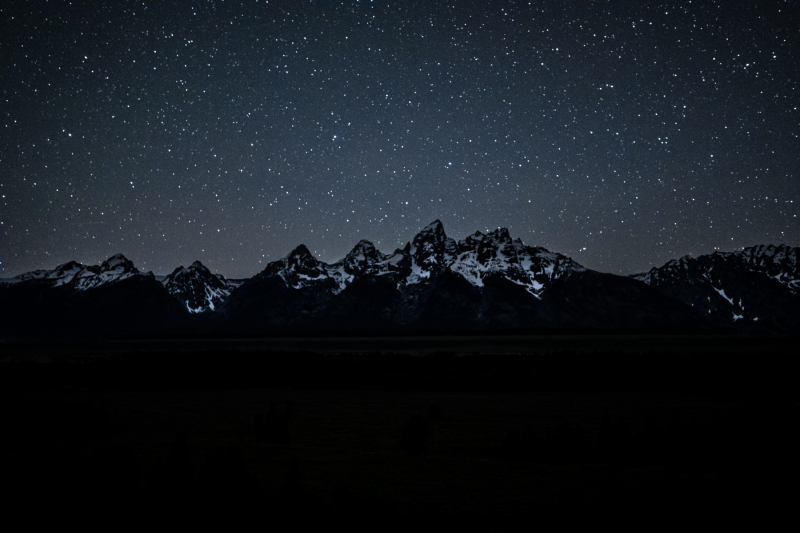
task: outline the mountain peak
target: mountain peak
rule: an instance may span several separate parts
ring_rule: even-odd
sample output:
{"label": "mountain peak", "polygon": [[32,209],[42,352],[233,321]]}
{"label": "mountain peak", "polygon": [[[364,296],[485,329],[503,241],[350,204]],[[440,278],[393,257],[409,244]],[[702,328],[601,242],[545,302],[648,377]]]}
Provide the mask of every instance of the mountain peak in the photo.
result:
{"label": "mountain peak", "polygon": [[304,244],[300,244],[289,253],[286,257],[287,259],[294,258],[299,258],[314,257]]}
{"label": "mountain peak", "polygon": [[487,234],[494,240],[501,243],[511,243],[512,241],[510,237],[509,230],[503,227],[504,228],[499,228]]}
{"label": "mountain peak", "polygon": [[[385,257],[381,252],[377,250],[372,242],[365,240],[360,240],[345,257],[342,261],[338,262],[334,266],[342,265],[345,272],[349,275],[359,275],[372,270],[375,264],[385,259]],[[346,285],[341,285],[342,289]]]}
{"label": "mountain peak", "polygon": [[316,269],[320,264],[320,263],[304,244],[301,244],[293,249],[286,257],[281,260],[281,263],[292,269]]}
{"label": "mountain peak", "polygon": [[483,233],[477,230],[474,234],[468,236],[463,240],[459,242],[459,245],[474,246],[478,244],[483,241],[484,237],[485,237]]}
{"label": "mountain peak", "polygon": [[132,271],[136,271],[134,264],[121,253],[114,254],[101,264],[101,270],[104,271],[113,270]]}
{"label": "mountain peak", "polygon": [[428,233],[428,232],[437,234],[439,233],[444,234],[444,230],[442,222],[440,220],[436,219],[420,231],[420,233]]}
{"label": "mountain peak", "polygon": [[412,241],[412,247],[419,247],[425,243],[435,244],[443,243],[446,238],[446,235],[444,231],[443,224],[438,219],[433,222],[424,228],[416,235]]}
{"label": "mountain peak", "polygon": [[196,314],[215,310],[217,306],[221,305],[233,289],[222,276],[212,274],[199,260],[194,262],[188,267],[180,266],[162,280],[161,282],[168,292],[182,304],[189,313]]}
{"label": "mountain peak", "polygon": [[70,261],[56,267],[55,271],[56,275],[63,275],[69,272],[79,271],[85,267],[81,264],[75,261]]}
{"label": "mountain peak", "polygon": [[364,258],[370,258],[378,260],[382,259],[383,255],[377,250],[371,241],[361,239],[347,255],[346,258],[351,260],[360,256]]}
{"label": "mountain peak", "polygon": [[374,245],[371,241],[363,239],[362,239],[355,245],[351,251],[351,254],[353,251],[360,250],[367,250],[374,249]]}

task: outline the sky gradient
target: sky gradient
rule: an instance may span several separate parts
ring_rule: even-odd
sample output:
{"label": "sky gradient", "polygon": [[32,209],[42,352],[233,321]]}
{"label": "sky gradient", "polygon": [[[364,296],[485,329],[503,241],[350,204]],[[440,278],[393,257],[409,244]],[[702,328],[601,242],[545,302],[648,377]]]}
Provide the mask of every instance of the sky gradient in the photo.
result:
{"label": "sky gradient", "polygon": [[622,275],[642,271],[683,255],[735,249],[762,243],[800,245],[800,31],[800,2],[658,1],[418,2],[348,1],[74,2],[10,0],[0,5],[0,278],[73,260],[93,265],[120,251],[142,269],[164,274],[196,260],[231,278],[252,276],[302,242],[323,261],[339,260],[361,239],[369,239],[385,254],[403,245],[432,220],[441,219],[448,235],[459,240],[474,231],[508,227],[512,237],[567,255],[589,268]]}

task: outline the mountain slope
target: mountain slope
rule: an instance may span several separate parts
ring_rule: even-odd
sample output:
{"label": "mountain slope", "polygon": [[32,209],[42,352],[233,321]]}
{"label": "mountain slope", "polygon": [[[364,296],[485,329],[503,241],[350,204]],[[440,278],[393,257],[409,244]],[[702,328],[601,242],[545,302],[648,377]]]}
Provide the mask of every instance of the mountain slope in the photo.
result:
{"label": "mountain slope", "polygon": [[755,331],[766,329],[774,329],[787,332],[797,331],[800,326],[800,265],[798,249],[786,246],[761,245],[734,252],[718,252],[697,257],[686,256],[669,262],[648,272],[630,276],[645,283],[663,294],[689,305],[719,324]]}
{"label": "mountain slope", "polygon": [[342,260],[329,265],[318,260],[302,245],[280,260],[270,263],[263,271],[241,286],[221,307],[219,316],[226,329],[244,328],[250,331],[267,331],[291,328],[302,330],[479,330],[544,328],[567,329],[695,329],[708,323],[689,308],[632,279],[589,271],[568,257],[540,248],[526,246],[519,240],[512,240],[507,229],[503,228],[484,234],[477,232],[460,241],[447,237],[439,220],[423,228],[405,247],[388,255],[380,254],[369,241],[362,241]]}
{"label": "mountain slope", "polygon": [[115,254],[99,265],[92,265],[88,266],[72,261],[59,266],[52,270],[39,270],[23,274],[16,277],[0,280],[0,286],[8,286],[20,284],[38,284],[43,287],[51,288],[64,287],[77,291],[84,291],[120,281],[138,275],[148,275],[140,272],[123,254]]}
{"label": "mountain slope", "polygon": [[40,270],[0,281],[0,330],[1,334],[46,335],[138,335],[200,332],[242,335],[351,331],[517,331],[540,330],[582,331],[667,331],[796,332],[800,327],[800,272],[797,248],[760,246],[734,252],[682,258],[643,274],[626,277],[592,271],[563,255],[523,244],[504,228],[456,240],[447,236],[439,220],[427,225],[403,247],[386,256],[367,240],[359,241],[343,259],[330,264],[317,260],[303,244],[246,281],[229,280],[196,262],[157,280],[150,272],[142,273],[120,253],[92,267],[70,262],[50,270]]}
{"label": "mountain slope", "polygon": [[0,330],[3,334],[44,336],[83,335],[103,336],[125,334],[150,334],[158,332],[173,332],[188,326],[184,311],[150,272],[142,273],[123,254],[116,254],[99,265],[86,266],[75,262],[70,262],[50,270],[40,270],[0,281]]}
{"label": "mountain slope", "polygon": [[162,280],[162,284],[173,297],[185,306],[188,312],[194,314],[212,312],[223,303],[234,289],[239,286],[241,282],[228,280],[222,275],[213,275],[200,261],[196,261],[188,267],[180,266]]}

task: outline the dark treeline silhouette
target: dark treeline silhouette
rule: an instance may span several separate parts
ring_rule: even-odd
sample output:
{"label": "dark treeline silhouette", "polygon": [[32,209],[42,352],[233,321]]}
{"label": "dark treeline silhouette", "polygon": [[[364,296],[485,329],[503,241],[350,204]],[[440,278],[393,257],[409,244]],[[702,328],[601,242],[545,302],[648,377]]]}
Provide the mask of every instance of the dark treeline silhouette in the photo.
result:
{"label": "dark treeline silhouette", "polygon": [[538,355],[478,354],[458,355],[443,352],[419,356],[400,354],[346,354],[323,355],[313,352],[210,350],[129,353],[122,358],[97,359],[82,364],[56,363],[4,363],[0,375],[0,385],[72,386],[126,390],[219,390],[241,388],[290,387],[301,389],[341,389],[382,388],[386,390],[660,392],[722,395],[745,399],[800,400],[795,378],[799,363],[793,358],[765,351],[743,353],[657,352],[640,353],[563,350]]}

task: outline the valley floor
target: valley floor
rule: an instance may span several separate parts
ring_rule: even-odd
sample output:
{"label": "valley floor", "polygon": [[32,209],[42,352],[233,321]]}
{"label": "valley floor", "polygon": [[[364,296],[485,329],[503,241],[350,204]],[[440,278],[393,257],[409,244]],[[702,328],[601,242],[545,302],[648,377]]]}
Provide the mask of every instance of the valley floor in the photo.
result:
{"label": "valley floor", "polygon": [[[241,492],[256,514],[263,513],[265,522],[287,520],[302,522],[324,514],[332,521],[365,525],[374,520],[390,525],[406,519],[441,526],[454,522],[518,529],[555,529],[603,523],[630,530],[707,529],[736,525],[777,526],[794,505],[792,470],[765,457],[735,457],[722,452],[723,460],[707,462],[706,451],[640,456],[633,447],[650,412],[666,432],[676,415],[696,424],[738,415],[739,404],[666,395],[628,394],[447,394],[422,392],[257,390],[174,392],[114,392],[22,389],[4,393],[5,410],[17,408],[34,417],[51,409],[75,410],[67,428],[45,418],[37,422],[57,426],[3,439],[3,463],[18,497],[44,511],[77,494],[95,494],[98,477],[104,490],[115,490],[148,510],[164,505],[164,488],[181,490],[185,505],[199,518],[211,509],[193,505],[210,493]],[[623,456],[598,452],[598,436],[605,417],[631,425]],[[430,429],[422,450],[411,454],[402,443],[405,424],[415,415],[428,418],[434,404],[442,417],[425,421]],[[203,485],[215,453],[231,449],[241,460],[241,479],[236,461],[229,463],[234,472],[211,490]],[[279,415],[290,411],[285,434],[259,439],[256,420],[268,414],[273,403]],[[553,446],[565,423],[584,432],[569,455]],[[509,435],[532,427],[535,435],[528,448],[513,449]],[[71,509],[82,522],[96,513],[91,508]],[[296,507],[296,516],[280,516],[287,499]],[[91,420],[81,422],[80,418],[79,409],[92,409]],[[188,466],[182,477],[172,478],[183,462]],[[185,435],[185,447],[176,453],[176,440]],[[106,479],[109,465],[120,479]]]}
{"label": "valley floor", "polygon": [[606,524],[622,530],[652,531],[774,527],[789,516],[798,496],[800,430],[794,340],[782,338],[670,337],[477,337],[194,340],[159,340],[2,344],[0,370],[0,464],[4,506],[36,522],[143,525],[155,517],[171,517],[177,526],[258,519],[267,527],[346,525],[352,529],[440,527],[557,531]]}
{"label": "valley floor", "polygon": [[[88,526],[144,524],[157,515],[181,524],[257,520],[265,527],[346,525],[353,529],[464,527],[498,530],[573,530],[577,527],[604,526],[633,531],[712,530],[748,527],[771,528],[791,517],[796,502],[800,429],[797,390],[785,376],[793,366],[787,340],[696,339],[684,338],[447,338],[271,340],[267,346],[251,340],[206,345],[205,353],[189,341],[118,344],[124,362],[139,357],[143,366],[96,362],[99,351],[50,346],[50,360],[83,356],[84,364],[1,364],[0,409],[4,433],[0,446],[4,504],[33,523],[54,519]],[[719,368],[726,358],[738,370],[728,376],[742,386],[730,387],[707,381],[681,380],[681,375],[726,376]],[[575,365],[587,357],[606,362],[583,375]],[[299,377],[302,369],[314,364],[325,366],[322,376]],[[652,364],[622,371],[632,358],[652,358]],[[510,378],[521,372],[530,377],[528,389]],[[225,358],[242,360],[239,367],[218,369]],[[252,382],[253,368],[275,377]],[[392,346],[401,353],[377,354],[380,344]],[[515,356],[477,355],[476,350],[498,351]],[[191,359],[206,371],[192,375]],[[35,353],[16,346],[14,356]],[[655,379],[660,367],[669,380]],[[283,360],[271,367],[263,359]],[[775,372],[774,384],[762,380]],[[284,362],[301,359],[299,368]]]}

